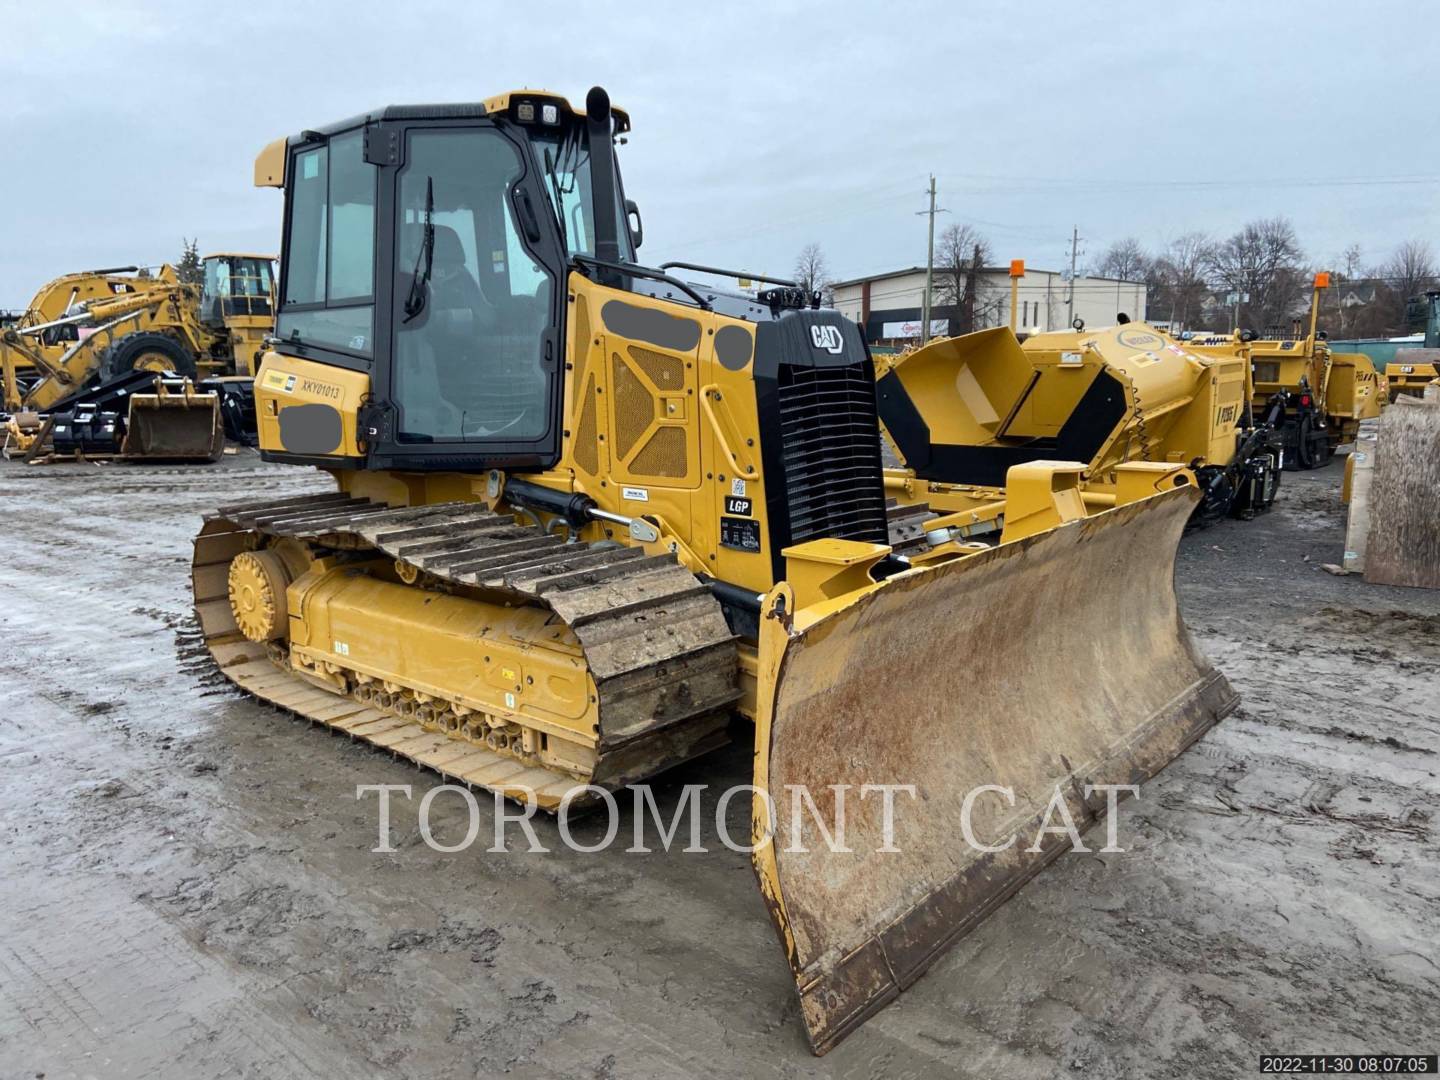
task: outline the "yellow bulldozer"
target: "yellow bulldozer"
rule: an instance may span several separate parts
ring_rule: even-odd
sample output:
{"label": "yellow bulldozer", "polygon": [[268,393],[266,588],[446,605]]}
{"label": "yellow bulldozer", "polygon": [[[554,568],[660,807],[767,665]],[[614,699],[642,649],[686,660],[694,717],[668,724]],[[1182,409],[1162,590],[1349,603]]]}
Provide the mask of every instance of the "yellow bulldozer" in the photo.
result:
{"label": "yellow bulldozer", "polygon": [[[1105,812],[1104,785],[1139,784],[1232,709],[1236,695],[1193,645],[1178,614],[1172,574],[1179,535],[1202,495],[1185,463],[1117,463],[1113,505],[1078,516],[1080,463],[1033,458],[1007,473],[1002,502],[1023,490],[1057,512],[1007,520],[1005,534],[968,539],[953,532],[954,515],[888,505],[872,358],[856,326],[789,282],[748,295],[702,286],[638,261],[640,211],[624,195],[614,147],[631,122],[597,86],[578,110],[558,94],[520,90],[472,104],[391,107],[274,142],[256,159],[256,184],[284,189],[285,239],[277,328],[255,379],[260,446],[266,460],[323,468],[337,481],[330,495],[242,500],[208,515],[195,541],[192,578],[197,617],[219,670],[250,694],[470,784],[555,812],[707,753],[754,723],[753,866],[794,977],[812,1047],[822,1053],[911,984],[938,955],[1067,847],[1043,826],[1060,806],[1084,827]],[[844,805],[845,850],[832,849],[792,811],[800,791],[833,827]]]}
{"label": "yellow bulldozer", "polygon": [[1284,402],[1273,397],[1253,411],[1248,358],[1234,354],[1197,355],[1141,322],[1094,330],[1078,329],[1029,336],[1022,344],[1008,327],[999,327],[941,341],[879,362],[879,414],[901,467],[886,469],[886,490],[902,504],[961,514],[962,536],[972,538],[1004,531],[1037,513],[1043,521],[1054,517],[1053,508],[1008,486],[1035,461],[1072,460],[1081,478],[1075,513],[1093,514],[1127,502],[1157,483],[1193,482],[1202,493],[1194,521],[1205,524],[1230,515],[1248,517],[1270,508],[1279,486],[1281,449],[1276,428]]}
{"label": "yellow bulldozer", "polygon": [[32,456],[42,450],[174,459],[218,458],[226,434],[238,442],[254,442],[253,374],[262,341],[273,325],[271,258],[260,256],[216,253],[203,258],[204,287],[184,284],[169,264],[152,277],[126,276],[131,267],[67,275],[44,285],[14,325],[0,332],[0,382],[10,444]]}
{"label": "yellow bulldozer", "polygon": [[1298,320],[1288,333],[1256,339],[1250,334],[1195,334],[1183,342],[1185,349],[1200,355],[1248,355],[1253,374],[1252,404],[1259,409],[1279,399],[1285,406],[1278,424],[1287,469],[1307,470],[1325,465],[1339,445],[1353,442],[1361,421],[1378,416],[1388,400],[1385,381],[1365,354],[1332,352],[1318,323],[1321,292],[1330,286],[1330,273],[1321,271],[1314,278],[1307,333],[1302,336]]}

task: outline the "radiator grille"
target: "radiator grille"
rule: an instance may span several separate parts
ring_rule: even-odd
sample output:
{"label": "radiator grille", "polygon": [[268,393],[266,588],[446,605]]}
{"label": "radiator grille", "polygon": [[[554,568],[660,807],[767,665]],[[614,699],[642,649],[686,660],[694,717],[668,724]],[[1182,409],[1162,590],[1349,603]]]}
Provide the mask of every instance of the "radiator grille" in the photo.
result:
{"label": "radiator grille", "polygon": [[851,365],[812,368],[780,364],[777,383],[780,419],[781,449],[788,507],[791,545],[820,537],[887,543],[885,507],[874,384],[863,362]]}

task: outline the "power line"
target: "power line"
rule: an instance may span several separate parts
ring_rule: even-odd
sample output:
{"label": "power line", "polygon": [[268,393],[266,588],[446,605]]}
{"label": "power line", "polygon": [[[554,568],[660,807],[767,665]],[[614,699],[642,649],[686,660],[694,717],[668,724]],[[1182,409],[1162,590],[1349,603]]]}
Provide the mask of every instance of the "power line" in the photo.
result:
{"label": "power line", "polygon": [[1440,185],[1440,176],[1420,175],[1382,177],[1316,177],[1215,179],[1211,180],[1176,178],[1147,180],[1143,179],[1069,178],[1034,175],[1009,176],[1003,175],[961,174],[958,179],[960,183],[973,182],[992,184],[1022,184],[1036,187],[1095,188],[1257,188]]}

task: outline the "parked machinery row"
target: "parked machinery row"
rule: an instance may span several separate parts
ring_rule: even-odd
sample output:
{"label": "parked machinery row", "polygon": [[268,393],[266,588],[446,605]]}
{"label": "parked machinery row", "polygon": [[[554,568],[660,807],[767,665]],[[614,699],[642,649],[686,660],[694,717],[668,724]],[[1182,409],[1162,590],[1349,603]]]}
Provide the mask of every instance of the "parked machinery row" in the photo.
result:
{"label": "parked machinery row", "polygon": [[265,256],[218,254],[203,259],[204,286],[182,283],[173,267],[164,266],[154,276],[141,276],[130,267],[66,275],[43,286],[24,313],[0,333],[0,382],[10,445],[32,456],[42,450],[174,459],[212,459],[219,454],[225,434],[238,443],[254,443],[253,374],[263,339],[273,325],[272,260]]}
{"label": "parked machinery row", "polygon": [[1277,424],[1287,467],[1300,470],[1324,466],[1339,445],[1353,442],[1361,421],[1378,415],[1388,400],[1386,381],[1364,354],[1333,351],[1317,323],[1321,292],[1330,286],[1330,274],[1321,271],[1314,279],[1307,333],[1257,339],[1247,334],[1217,335],[1191,335],[1184,341],[1185,347],[1201,355],[1247,354],[1253,374],[1252,403],[1257,406],[1279,399],[1284,409]]}

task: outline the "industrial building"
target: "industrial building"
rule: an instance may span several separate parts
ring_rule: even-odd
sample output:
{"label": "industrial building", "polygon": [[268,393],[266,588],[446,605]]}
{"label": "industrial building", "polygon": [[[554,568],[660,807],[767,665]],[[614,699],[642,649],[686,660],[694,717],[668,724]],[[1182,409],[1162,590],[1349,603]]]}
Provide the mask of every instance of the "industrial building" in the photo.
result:
{"label": "industrial building", "polygon": [[[1091,326],[1113,325],[1119,312],[1139,321],[1146,317],[1146,288],[1144,283],[1099,277],[1076,276],[1071,310],[1071,283],[1058,271],[1028,269],[1018,285],[1017,328],[1023,333],[1036,333],[1067,328],[1074,316]],[[860,325],[870,344],[888,345],[901,344],[920,338],[926,270],[922,265],[833,283],[834,307]],[[937,270],[932,277],[931,336],[942,336],[1004,324],[1009,322],[1010,283],[1008,267],[986,267],[981,270],[976,291],[974,326],[967,328],[953,299],[954,291],[943,272]]]}

